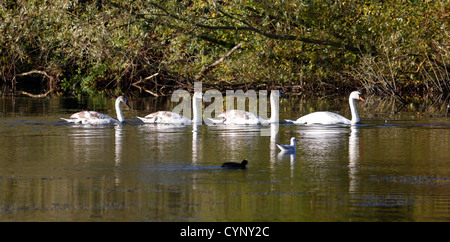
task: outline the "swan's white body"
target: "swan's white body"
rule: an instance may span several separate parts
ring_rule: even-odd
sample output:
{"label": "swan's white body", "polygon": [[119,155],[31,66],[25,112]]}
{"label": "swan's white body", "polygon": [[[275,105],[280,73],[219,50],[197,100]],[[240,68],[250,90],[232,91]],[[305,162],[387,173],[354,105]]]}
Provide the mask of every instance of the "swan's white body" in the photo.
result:
{"label": "swan's white body", "polygon": [[348,119],[338,114],[326,111],[318,112],[311,113],[301,117],[294,121],[292,120],[285,120],[289,122],[296,124],[356,124],[360,122],[360,119],[357,111],[356,106],[355,100],[360,100],[364,102],[365,100],[362,94],[358,91],[355,91],[350,94],[349,98],[349,102],[352,118],[351,120]]}
{"label": "swan's white body", "polygon": [[127,98],[123,96],[121,96],[116,99],[115,103],[115,107],[117,116],[117,120],[105,114],[100,113],[95,111],[83,111],[72,114],[69,119],[61,118],[62,119],[66,121],[71,123],[84,124],[97,124],[97,125],[101,124],[122,123],[125,121],[122,112],[120,104],[124,103],[129,107],[129,103]]}
{"label": "swan's white body", "polygon": [[138,117],[141,121],[145,123],[158,124],[170,124],[187,125],[196,123],[197,124],[201,123],[201,110],[199,113],[198,106],[198,99],[203,99],[203,94],[200,92],[196,92],[193,96],[192,104],[193,112],[193,118],[192,120],[182,115],[173,112],[167,111],[160,111],[149,114],[144,117]]}
{"label": "swan's white body", "polygon": [[276,144],[279,149],[283,152],[295,152],[296,150],[296,143],[297,139],[294,137],[293,136],[290,140],[290,145],[286,145]]}
{"label": "swan's white body", "polygon": [[253,113],[241,110],[232,110],[226,111],[219,115],[215,118],[208,119],[215,124],[221,124],[252,125],[261,125],[273,123],[277,123],[279,120],[279,108],[277,100],[277,97],[279,97],[279,90],[274,90],[276,91],[271,91],[270,100],[271,111],[271,115],[270,119],[265,119]]}

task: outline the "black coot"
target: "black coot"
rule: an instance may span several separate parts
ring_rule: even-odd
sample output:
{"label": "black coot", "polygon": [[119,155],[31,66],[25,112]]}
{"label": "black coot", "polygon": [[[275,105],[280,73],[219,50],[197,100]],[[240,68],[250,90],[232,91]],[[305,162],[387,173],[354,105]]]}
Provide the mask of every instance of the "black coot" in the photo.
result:
{"label": "black coot", "polygon": [[243,160],[241,163],[229,162],[223,163],[221,167],[226,168],[241,169],[245,169],[247,164],[248,164],[248,161],[247,160]]}

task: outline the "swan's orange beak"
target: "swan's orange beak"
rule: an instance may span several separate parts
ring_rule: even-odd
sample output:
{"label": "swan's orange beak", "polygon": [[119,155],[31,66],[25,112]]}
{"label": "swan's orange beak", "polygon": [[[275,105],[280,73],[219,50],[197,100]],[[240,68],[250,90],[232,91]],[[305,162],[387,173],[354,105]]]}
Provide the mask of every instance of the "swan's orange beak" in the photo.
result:
{"label": "swan's orange beak", "polygon": [[359,99],[364,102],[365,102],[365,99],[361,96],[360,95]]}

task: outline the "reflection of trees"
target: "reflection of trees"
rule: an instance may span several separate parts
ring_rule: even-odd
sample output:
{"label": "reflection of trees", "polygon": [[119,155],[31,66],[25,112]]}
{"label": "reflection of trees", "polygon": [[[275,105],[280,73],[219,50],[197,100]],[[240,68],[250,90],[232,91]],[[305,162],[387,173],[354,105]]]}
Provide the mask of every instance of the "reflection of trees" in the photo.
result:
{"label": "reflection of trees", "polygon": [[[265,138],[261,134],[261,129],[265,128],[267,129],[268,127],[256,125],[215,125],[211,126],[207,126],[209,132],[216,133],[213,135],[217,135],[218,139],[216,140],[211,140],[215,145],[215,152],[224,156],[217,157],[218,161],[222,161],[223,162],[228,161],[239,162],[246,158],[249,159],[249,165],[253,161],[248,156],[253,155],[256,149],[252,149],[252,147],[260,147],[260,146]],[[211,146],[208,147],[212,148]]]}
{"label": "reflection of trees", "polygon": [[77,125],[73,125],[71,132],[69,135],[71,138],[71,142],[70,146],[74,149],[68,154],[71,154],[75,162],[80,163],[96,161],[98,162],[110,160],[114,155],[113,149],[114,142],[110,139],[111,135],[110,127],[106,126],[101,126]]}
{"label": "reflection of trees", "polygon": [[191,161],[191,145],[192,139],[190,136],[192,130],[190,126],[163,124],[145,124],[138,127],[139,131],[145,137],[142,137],[142,144],[151,153],[151,157],[143,157],[144,160],[152,162],[156,162],[162,160],[175,160],[182,161],[187,159],[188,156]]}

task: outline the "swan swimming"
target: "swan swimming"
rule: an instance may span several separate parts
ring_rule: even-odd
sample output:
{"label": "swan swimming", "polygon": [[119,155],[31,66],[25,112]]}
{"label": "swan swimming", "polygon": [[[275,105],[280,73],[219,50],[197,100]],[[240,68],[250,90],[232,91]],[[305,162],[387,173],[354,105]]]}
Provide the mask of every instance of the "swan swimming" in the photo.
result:
{"label": "swan swimming", "polygon": [[198,104],[197,100],[203,98],[203,92],[195,92],[193,96],[192,109],[193,107],[193,120],[190,119],[180,114],[168,111],[160,111],[149,114],[144,117],[137,117],[145,123],[160,124],[175,124],[184,125],[196,123],[201,123],[201,114],[198,109]]}
{"label": "swan swimming", "polygon": [[301,117],[294,121],[292,120],[285,120],[288,122],[296,124],[356,124],[360,122],[360,119],[357,112],[355,100],[360,100],[365,102],[364,97],[361,92],[357,91],[353,91],[349,97],[349,102],[352,118],[351,120],[348,119],[338,114],[332,112],[324,111],[311,113]]}
{"label": "swan swimming", "polygon": [[283,152],[295,152],[296,150],[296,143],[298,140],[294,137],[293,136],[290,140],[290,145],[286,145],[276,144],[279,149]]}
{"label": "swan swimming", "polygon": [[124,118],[120,104],[123,103],[127,105],[130,108],[129,102],[127,98],[123,96],[119,96],[116,100],[115,103],[115,107],[117,116],[117,120],[105,114],[100,113],[95,111],[83,111],[72,114],[69,119],[61,118],[62,119],[70,123],[91,124],[102,124],[121,123],[125,122]]}
{"label": "swan swimming", "polygon": [[238,125],[247,124],[253,124],[253,125],[274,123],[278,122],[279,118],[279,105],[277,99],[280,95],[279,90],[272,90],[270,97],[271,115],[270,119],[265,119],[253,113],[242,110],[232,110],[226,111],[219,115],[215,118],[208,118],[215,124],[240,124]]}

